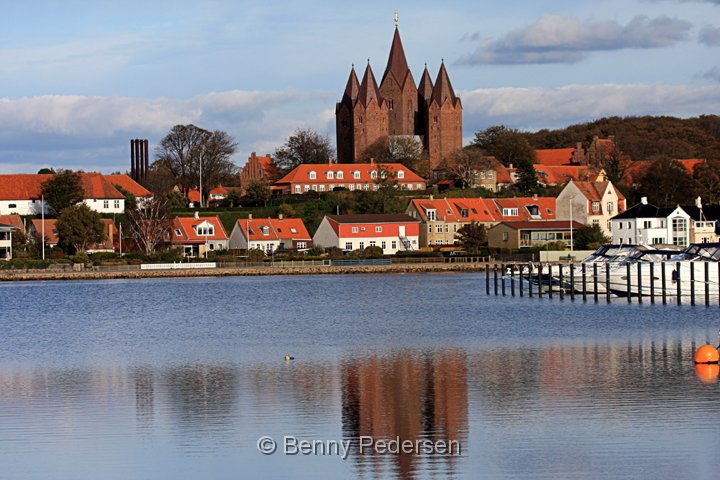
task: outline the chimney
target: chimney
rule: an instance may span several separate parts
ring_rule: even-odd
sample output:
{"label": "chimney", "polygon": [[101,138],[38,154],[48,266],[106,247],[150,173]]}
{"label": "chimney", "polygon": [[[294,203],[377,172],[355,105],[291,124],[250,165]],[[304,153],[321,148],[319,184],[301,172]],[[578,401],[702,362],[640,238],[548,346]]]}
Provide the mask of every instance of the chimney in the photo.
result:
{"label": "chimney", "polygon": [[130,175],[133,180],[137,180],[137,176],[135,158],[134,144],[134,140],[130,140],[131,153],[131,173]]}
{"label": "chimney", "polygon": [[535,192],[535,194],[533,194],[532,199],[534,200],[538,200],[538,196]]}
{"label": "chimney", "polygon": [[641,204],[645,205],[649,204],[648,203],[647,197],[641,197]]}
{"label": "chimney", "polygon": [[194,216],[194,218],[196,221],[200,219],[199,212],[200,211],[195,211]]}
{"label": "chimney", "polygon": [[281,213],[279,213],[278,216],[278,220],[282,221],[284,217],[285,216]]}
{"label": "chimney", "polygon": [[432,194],[429,196],[429,200],[432,201],[434,200],[434,196]]}
{"label": "chimney", "polygon": [[508,169],[513,169],[513,165],[511,162],[508,167]]}
{"label": "chimney", "polygon": [[248,214],[248,221],[252,221],[252,214]]}
{"label": "chimney", "polygon": [[375,161],[374,163],[374,158],[371,157],[370,160],[370,164],[373,165],[374,165]]}
{"label": "chimney", "polygon": [[145,163],[144,168],[144,173],[143,180],[146,180],[148,175],[149,169],[149,143],[147,139],[143,140],[144,146],[144,159]]}
{"label": "chimney", "polygon": [[702,210],[702,203],[701,198],[699,195],[696,199],[696,200],[695,204],[697,208]]}

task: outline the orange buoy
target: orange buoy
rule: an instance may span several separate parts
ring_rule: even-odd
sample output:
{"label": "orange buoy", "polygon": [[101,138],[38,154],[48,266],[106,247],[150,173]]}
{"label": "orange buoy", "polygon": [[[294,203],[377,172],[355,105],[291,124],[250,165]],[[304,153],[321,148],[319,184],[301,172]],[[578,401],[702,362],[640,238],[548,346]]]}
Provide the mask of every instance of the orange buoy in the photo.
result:
{"label": "orange buoy", "polygon": [[696,364],[717,364],[720,360],[720,354],[717,349],[717,348],[709,344],[707,344],[702,346],[696,351],[695,355],[694,360]]}
{"label": "orange buoy", "polygon": [[695,370],[697,375],[701,382],[705,384],[716,384],[720,375],[720,365],[716,364],[695,364]]}

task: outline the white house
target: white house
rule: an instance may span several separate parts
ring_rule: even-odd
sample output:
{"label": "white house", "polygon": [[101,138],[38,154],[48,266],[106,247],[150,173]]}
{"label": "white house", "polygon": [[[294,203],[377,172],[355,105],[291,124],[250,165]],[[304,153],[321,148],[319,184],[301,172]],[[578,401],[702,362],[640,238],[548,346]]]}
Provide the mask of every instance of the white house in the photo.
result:
{"label": "white house", "polygon": [[12,235],[15,227],[10,225],[4,224],[0,224],[0,260],[8,260],[12,259]]}
{"label": "white house", "polygon": [[[54,174],[9,174],[0,176],[0,215],[12,214],[25,215],[36,215],[41,213],[43,204],[41,200],[42,184],[52,178]],[[81,180],[84,192],[84,202],[90,209],[102,213],[123,213],[125,208],[125,198],[105,176],[99,173],[81,173]],[[44,208],[47,214],[49,205],[45,201]]]}
{"label": "white house", "polygon": [[208,253],[212,251],[227,250],[228,246],[228,238],[224,228],[218,216],[206,217],[201,217],[197,213],[192,217],[175,217],[170,233],[171,247],[182,250],[185,257],[197,258],[206,258]]}
{"label": "white house", "polygon": [[312,240],[302,220],[298,218],[285,218],[281,215],[277,218],[254,218],[250,214],[247,219],[238,219],[234,226],[229,239],[229,249],[236,250],[259,249],[268,253],[284,249],[307,250],[312,246]]}
{"label": "white house", "polygon": [[337,247],[346,251],[361,250],[370,246],[377,246],[382,248],[384,254],[393,254],[405,250],[416,250],[419,245],[419,235],[420,221],[404,214],[368,214],[364,215],[330,215],[324,217],[313,238],[314,245],[325,248]]}
{"label": "white house", "polygon": [[690,215],[679,206],[675,207],[660,208],[647,203],[647,198],[643,196],[641,203],[611,218],[612,232],[612,244],[658,245],[662,244],[688,246],[690,237]]}
{"label": "white house", "polygon": [[626,200],[622,193],[610,182],[570,181],[557,196],[556,205],[556,218],[560,220],[573,220],[585,225],[598,225],[606,236],[612,236],[612,224],[610,220],[613,216],[623,212],[626,208]]}

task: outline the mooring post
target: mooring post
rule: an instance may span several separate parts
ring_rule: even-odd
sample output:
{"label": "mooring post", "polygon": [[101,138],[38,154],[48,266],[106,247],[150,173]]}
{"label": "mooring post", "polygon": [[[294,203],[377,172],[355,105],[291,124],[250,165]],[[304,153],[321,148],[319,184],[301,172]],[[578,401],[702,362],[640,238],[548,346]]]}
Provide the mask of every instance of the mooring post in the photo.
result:
{"label": "mooring post", "polygon": [[677,285],[676,283],[677,303],[680,306],[682,302],[681,297],[681,274],[680,270],[681,264],[678,262],[676,265],[676,279]]}
{"label": "mooring post", "polygon": [[523,269],[522,266],[519,270],[519,293],[520,297],[524,297],[524,282],[523,284],[524,276]]}
{"label": "mooring post", "polygon": [[638,303],[642,303],[643,290],[642,275],[642,265],[639,261],[637,264],[637,270],[638,292]]}
{"label": "mooring post", "polygon": [[704,264],[704,283],[705,289],[704,287],[705,299],[705,305],[708,306],[710,305],[709,298],[709,283],[710,285],[709,276],[709,262],[703,262]]}
{"label": "mooring post", "polygon": [[501,264],[501,288],[502,296],[506,296],[506,276],[505,274],[506,270],[506,266],[505,264]]}
{"label": "mooring post", "polygon": [[490,268],[489,263],[486,263],[485,267],[486,285],[486,293],[489,297],[490,293]]}
{"label": "mooring post", "polygon": [[609,264],[606,264],[605,268],[606,286],[606,302],[609,303],[611,302],[610,279],[610,271]]}
{"label": "mooring post", "polygon": [[631,291],[631,270],[630,265],[628,262],[626,265],[626,292],[627,302],[630,303],[631,301],[630,293]]}
{"label": "mooring post", "polygon": [[661,266],[661,273],[662,289],[661,293],[662,297],[662,303],[663,305],[667,304],[666,283],[666,263],[662,261]]}
{"label": "mooring post", "polygon": [[560,294],[560,298],[563,299],[564,297],[564,284],[563,269],[563,265],[559,263],[559,278]]}
{"label": "mooring post", "polygon": [[533,285],[531,273],[529,267],[528,280],[528,289],[529,297],[532,298],[533,296]]}
{"label": "mooring post", "polygon": [[542,299],[543,293],[543,284],[542,286],[543,278],[543,264],[541,263],[539,264],[538,279],[538,297]]}
{"label": "mooring post", "polygon": [[548,297],[552,299],[553,297],[553,289],[552,264],[548,262],[548,282],[549,288],[548,293]]}
{"label": "mooring post", "polygon": [[570,263],[570,293],[571,301],[574,301],[575,297],[574,286],[575,281],[574,270],[574,264]]}
{"label": "mooring post", "polygon": [[650,270],[650,300],[651,304],[655,304],[655,291],[654,284],[655,280],[654,273],[654,262],[651,262],[649,266]]}
{"label": "mooring post", "polygon": [[[593,263],[593,272],[594,296],[594,300],[597,304],[599,300],[598,295],[599,294],[598,289],[598,265],[597,263]],[[607,267],[607,263],[605,267],[606,269]]]}
{"label": "mooring post", "polygon": [[510,280],[511,286],[510,284],[511,290],[511,296],[515,297],[515,266],[511,264],[510,270],[511,269]]}
{"label": "mooring post", "polygon": [[497,297],[498,293],[498,279],[497,268],[497,264],[493,264],[493,270],[494,280],[493,278],[494,284],[494,293]]}
{"label": "mooring post", "polygon": [[695,299],[695,271],[694,267],[695,263],[694,262],[690,262],[690,285],[691,305],[693,306],[696,304]]}
{"label": "mooring post", "polygon": [[582,279],[582,296],[583,302],[587,302],[587,289],[586,268],[586,264],[582,262],[581,266],[582,272],[581,271]]}

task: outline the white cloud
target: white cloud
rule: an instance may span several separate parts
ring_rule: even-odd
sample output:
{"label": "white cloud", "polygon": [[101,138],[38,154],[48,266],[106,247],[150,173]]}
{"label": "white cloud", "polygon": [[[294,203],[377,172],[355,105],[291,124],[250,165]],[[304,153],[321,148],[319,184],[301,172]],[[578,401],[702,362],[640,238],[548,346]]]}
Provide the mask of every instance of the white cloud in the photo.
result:
{"label": "white cloud", "polygon": [[519,128],[534,129],[559,127],[607,116],[662,115],[685,117],[720,111],[720,85],[695,88],[679,85],[615,84],[596,85],[570,85],[558,88],[512,88],[482,89],[460,92],[464,109],[464,124],[466,132],[479,130],[491,125],[504,124]]}
{"label": "white cloud", "polygon": [[704,44],[710,46],[720,46],[720,28],[707,25],[700,30],[699,35],[699,41]]}
{"label": "white cloud", "polygon": [[614,21],[587,20],[582,21],[575,17],[556,15],[544,15],[536,22],[523,28],[515,30],[500,38],[485,39],[474,52],[459,59],[459,64],[517,64],[540,63],[575,63],[586,58],[589,52],[628,49],[642,49],[666,47],[686,39],[693,24],[684,20],[662,16],[651,18],[644,16],[636,16],[626,26]]}

